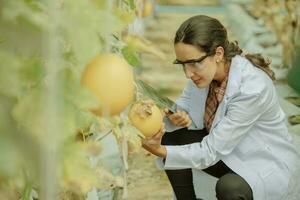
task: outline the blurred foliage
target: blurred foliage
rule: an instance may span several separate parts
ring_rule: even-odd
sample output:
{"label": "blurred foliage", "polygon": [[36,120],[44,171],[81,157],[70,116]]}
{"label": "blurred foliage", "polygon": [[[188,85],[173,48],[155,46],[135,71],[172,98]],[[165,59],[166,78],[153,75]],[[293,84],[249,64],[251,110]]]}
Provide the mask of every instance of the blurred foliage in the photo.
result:
{"label": "blurred foliage", "polygon": [[124,57],[130,65],[135,66],[141,66],[141,62],[140,61],[138,52],[136,50],[130,46],[126,46],[121,50]]}
{"label": "blurred foliage", "polygon": [[185,5],[202,6],[217,6],[221,4],[221,1],[219,0],[155,0],[158,2],[156,3],[163,4],[171,5],[169,4],[180,5]]}
{"label": "blurred foliage", "polygon": [[[0,161],[0,196],[10,195],[1,192],[4,187],[6,191],[19,190],[18,194],[28,196],[28,190],[29,186],[39,187],[41,183],[37,181],[46,176],[47,171],[40,172],[42,164],[48,157],[41,153],[49,150],[57,153],[54,171],[58,171],[57,178],[62,190],[71,191],[77,193],[86,193],[92,187],[109,187],[106,185],[122,186],[122,181],[100,166],[91,168],[88,157],[95,156],[95,151],[91,151],[91,143],[74,141],[77,133],[83,130],[88,131],[92,125],[97,127],[100,132],[99,119],[86,110],[99,104],[96,98],[88,91],[80,85],[81,74],[87,62],[101,52],[110,51],[110,47],[113,46],[112,34],[120,35],[134,19],[135,0],[129,0],[119,1],[125,5],[108,7],[107,1],[99,0],[48,0],[44,1],[34,0],[2,0],[0,4],[0,58],[1,62],[0,73],[0,148],[1,152]],[[137,51],[130,50],[125,43],[122,50],[118,45],[114,50],[121,54],[134,66],[140,65]],[[98,155],[101,152],[99,147]]]}
{"label": "blurred foliage", "polygon": [[288,84],[293,88],[300,94],[300,77],[299,79],[300,73],[300,45],[296,51],[295,56],[292,62],[292,66],[290,70],[289,69],[288,78]]}
{"label": "blurred foliage", "polygon": [[134,10],[136,8],[135,1],[136,0],[123,0],[124,2],[125,3],[129,6],[131,10]]}
{"label": "blurred foliage", "polygon": [[295,53],[296,45],[299,40],[300,24],[300,2],[297,0],[284,0],[286,1],[270,0],[267,1],[263,0],[254,0],[253,6],[251,10],[251,14],[258,19],[263,19],[264,23],[270,30],[274,31],[276,35],[278,40],[283,47],[282,57],[283,59],[283,67],[290,67]]}

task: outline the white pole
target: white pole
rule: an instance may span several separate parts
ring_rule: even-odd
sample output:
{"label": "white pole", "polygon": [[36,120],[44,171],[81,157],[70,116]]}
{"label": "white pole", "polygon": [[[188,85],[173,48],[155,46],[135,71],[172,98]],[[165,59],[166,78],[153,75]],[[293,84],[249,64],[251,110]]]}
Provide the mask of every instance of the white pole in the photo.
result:
{"label": "white pole", "polygon": [[45,109],[43,115],[43,122],[45,126],[45,129],[40,138],[39,144],[40,156],[39,172],[40,182],[40,199],[49,200],[57,199],[57,173],[56,175],[57,167],[57,160],[58,136],[64,133],[60,133],[61,129],[56,119],[59,117],[58,112],[58,96],[60,88],[59,80],[57,78],[57,71],[61,65],[61,60],[59,48],[59,39],[58,26],[59,20],[63,20],[60,17],[60,10],[59,1],[55,0],[47,0],[46,3],[48,7],[49,14],[52,21],[50,25],[50,30],[45,34],[45,38],[43,52],[43,57],[45,60],[45,64],[46,76],[44,92],[43,96],[45,97]]}

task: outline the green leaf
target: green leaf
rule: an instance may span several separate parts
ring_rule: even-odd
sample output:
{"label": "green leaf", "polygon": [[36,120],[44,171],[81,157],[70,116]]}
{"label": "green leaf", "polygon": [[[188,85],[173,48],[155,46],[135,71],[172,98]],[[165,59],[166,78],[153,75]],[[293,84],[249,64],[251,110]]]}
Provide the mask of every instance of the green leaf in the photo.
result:
{"label": "green leaf", "polygon": [[21,67],[21,63],[19,58],[17,56],[5,51],[0,49],[0,58],[1,62],[0,73],[0,93],[1,93],[7,96],[14,97],[20,96],[20,94],[22,91],[21,85],[19,81],[20,79],[18,71]]}
{"label": "green leaf", "polygon": [[46,74],[45,69],[41,62],[41,60],[36,57],[32,57],[25,60],[24,61],[22,66],[19,71],[20,76],[20,80],[22,84],[23,87],[29,89],[34,86],[40,84],[43,80]]}
{"label": "green leaf", "polygon": [[130,9],[134,10],[136,8],[135,1],[133,0],[124,0],[124,1],[128,6],[129,4]]}
{"label": "green leaf", "polygon": [[4,19],[9,21],[12,23],[16,24],[20,24],[31,25],[32,27],[30,28],[36,28],[40,29],[49,30],[50,25],[52,20],[46,12],[47,11],[47,7],[40,1],[29,1],[17,0],[15,1],[4,1],[3,10],[2,9],[3,17]]}
{"label": "green leaf", "polygon": [[0,149],[1,153],[0,160],[0,175],[1,179],[6,178],[9,180],[12,180],[12,178],[17,176],[20,170],[20,162],[21,158],[19,157],[17,153],[17,149],[11,141],[6,136],[0,135]]}
{"label": "green leaf", "polygon": [[10,97],[4,96],[0,94],[0,135],[9,134],[10,134],[15,131],[16,125],[11,115],[11,111],[13,107],[16,102],[16,99]]}
{"label": "green leaf", "polygon": [[132,11],[127,11],[120,9],[114,9],[114,14],[120,21],[126,23],[124,24],[129,24],[133,22],[135,17],[135,13]]}
{"label": "green leaf", "polygon": [[164,95],[159,94],[159,92],[148,84],[141,80],[136,80],[136,85],[137,83],[138,87],[142,94],[151,99],[156,103],[158,107],[163,108],[168,108],[170,109],[175,103],[167,97],[163,96]]}
{"label": "green leaf", "polygon": [[81,74],[77,72],[78,71],[73,68],[65,68],[61,70],[60,69],[57,79],[61,81],[61,85],[60,90],[61,88],[61,93],[60,95],[64,98],[70,103],[77,107],[77,109],[86,110],[90,108],[96,107],[99,106],[99,101],[97,98],[91,91],[84,87],[80,84]]}
{"label": "green leaf", "polygon": [[23,129],[29,133],[34,135],[35,136],[43,134],[44,131],[47,123],[44,116],[43,116],[45,112],[44,109],[46,106],[46,101],[41,89],[37,88],[31,92],[19,99],[19,100],[13,110],[13,116],[14,118]]}
{"label": "green leaf", "polygon": [[124,47],[121,51],[124,57],[131,66],[136,67],[141,66],[141,64],[139,56],[137,51],[133,48],[129,46],[125,46],[127,47]]}

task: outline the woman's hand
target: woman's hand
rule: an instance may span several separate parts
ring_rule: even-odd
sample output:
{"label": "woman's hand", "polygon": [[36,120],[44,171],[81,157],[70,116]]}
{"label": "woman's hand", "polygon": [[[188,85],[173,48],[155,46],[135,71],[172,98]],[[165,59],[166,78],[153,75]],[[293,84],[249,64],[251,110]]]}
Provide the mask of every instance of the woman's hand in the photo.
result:
{"label": "woman's hand", "polygon": [[142,142],[142,147],[151,153],[155,155],[160,157],[165,158],[167,153],[166,150],[166,148],[162,145],[161,144],[162,137],[165,131],[164,124],[162,124],[162,126],[158,132],[154,135],[148,138],[143,139]]}
{"label": "woman's hand", "polygon": [[177,126],[184,127],[189,127],[192,123],[191,119],[190,119],[188,114],[184,111],[182,111],[178,110],[176,113],[172,113],[167,109],[164,110],[164,111],[166,115],[173,124]]}

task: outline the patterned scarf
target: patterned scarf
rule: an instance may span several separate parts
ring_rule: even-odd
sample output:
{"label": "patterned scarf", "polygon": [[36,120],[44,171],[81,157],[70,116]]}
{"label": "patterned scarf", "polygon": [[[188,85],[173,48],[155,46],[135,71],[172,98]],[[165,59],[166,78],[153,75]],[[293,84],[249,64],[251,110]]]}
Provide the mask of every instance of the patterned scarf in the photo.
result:
{"label": "patterned scarf", "polygon": [[225,94],[225,92],[228,80],[228,73],[227,75],[223,81],[222,82],[220,86],[218,86],[216,81],[214,81],[210,84],[208,96],[206,101],[206,105],[204,119],[205,125],[208,132],[210,131],[212,125],[217,109]]}

